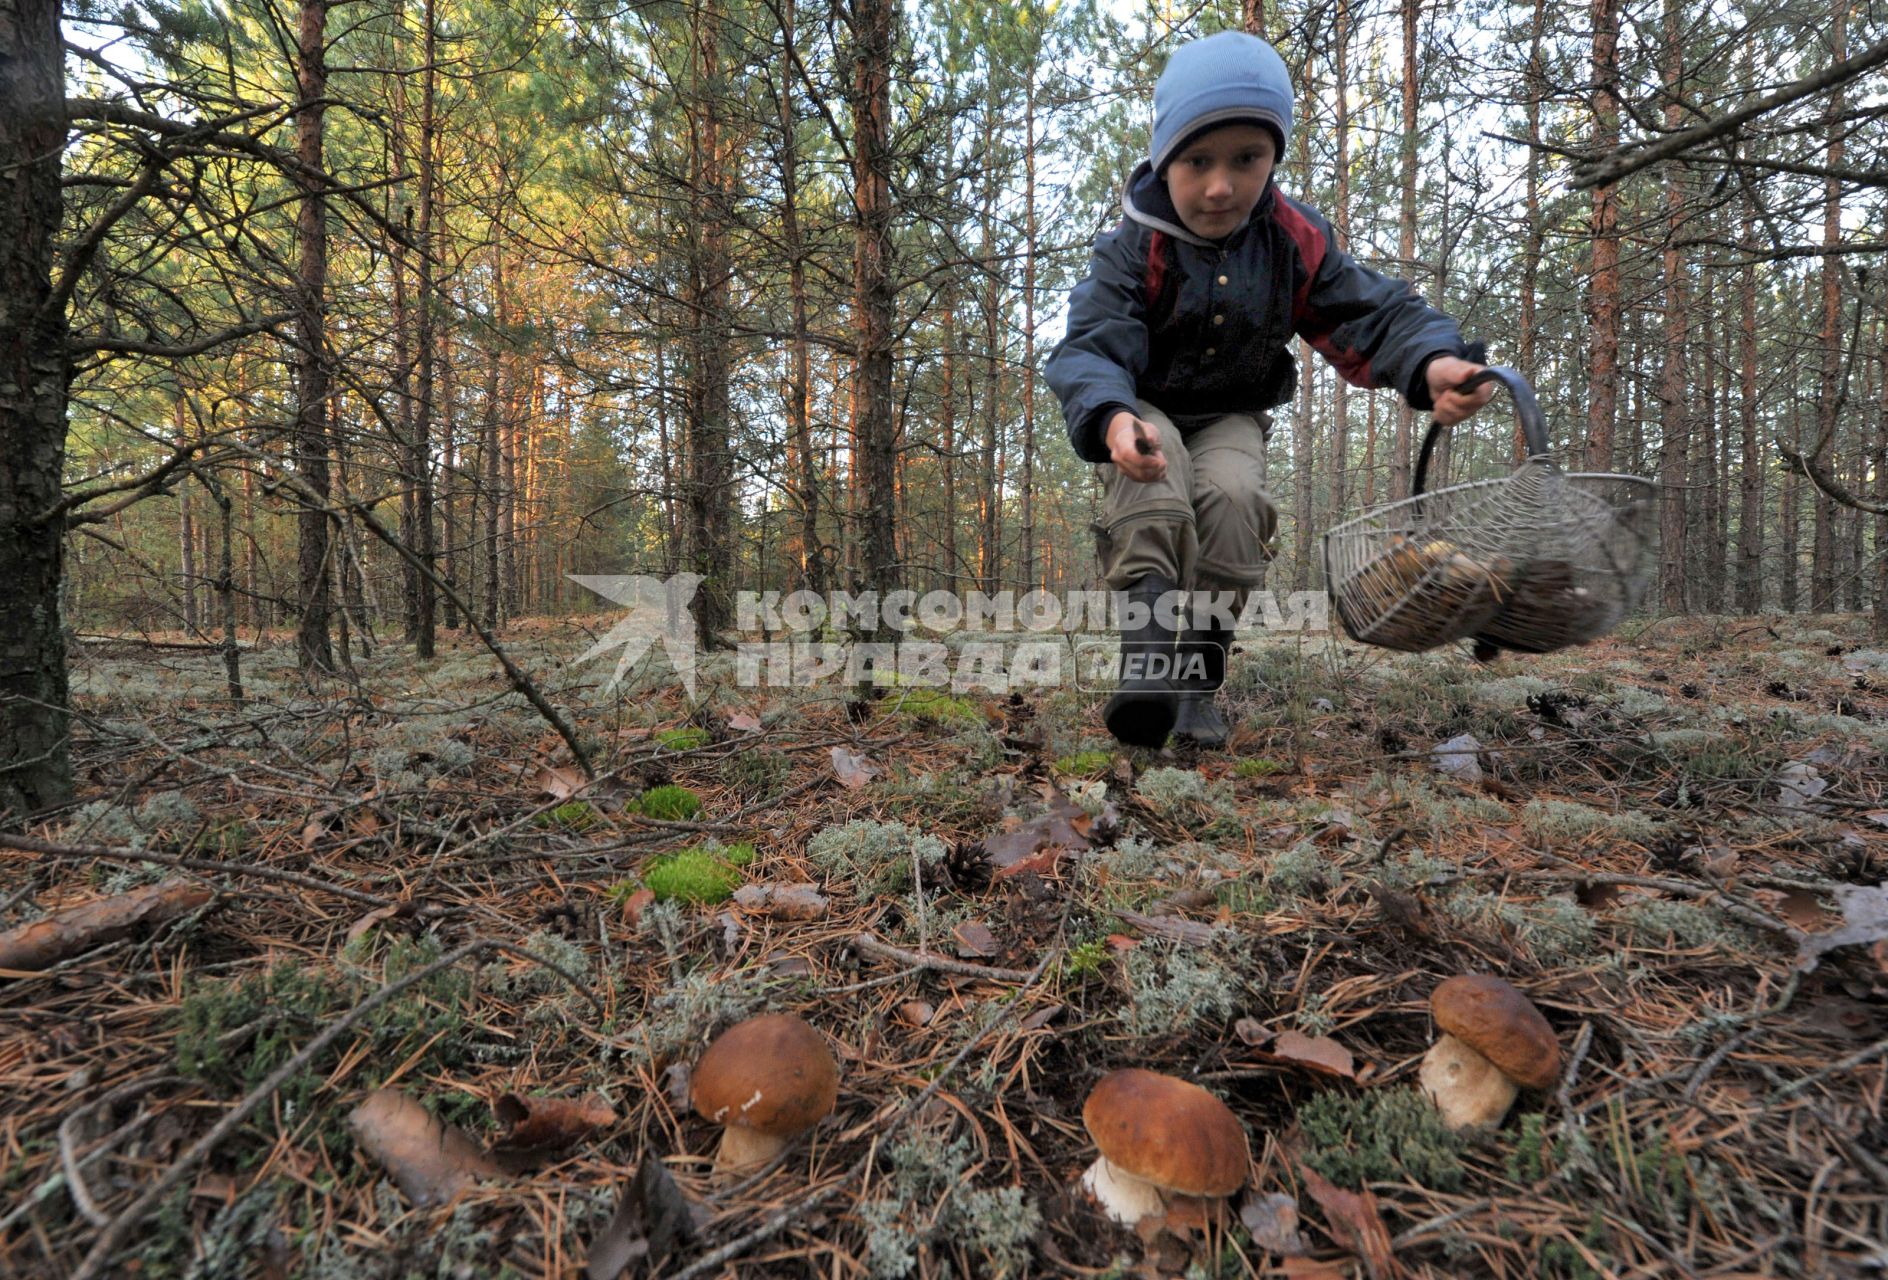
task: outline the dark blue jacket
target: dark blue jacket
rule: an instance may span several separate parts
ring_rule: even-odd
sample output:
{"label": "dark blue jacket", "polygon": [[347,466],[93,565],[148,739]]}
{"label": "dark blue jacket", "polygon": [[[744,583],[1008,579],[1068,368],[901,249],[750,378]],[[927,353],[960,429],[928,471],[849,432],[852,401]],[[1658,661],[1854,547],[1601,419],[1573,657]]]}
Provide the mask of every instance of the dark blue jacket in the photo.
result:
{"label": "dark blue jacket", "polygon": [[1185,230],[1163,182],[1143,160],[1123,195],[1124,220],[1096,241],[1089,273],[1071,294],[1066,336],[1047,360],[1044,374],[1063,406],[1071,440],[1079,456],[1094,463],[1110,460],[1102,433],[1113,412],[1143,398],[1169,414],[1184,434],[1226,414],[1263,412],[1290,399],[1297,373],[1287,345],[1294,334],[1304,337],[1354,386],[1395,388],[1418,410],[1432,407],[1422,370],[1433,355],[1466,355],[1466,345],[1455,322],[1423,301],[1408,284],[1363,267],[1336,245],[1331,225],[1312,208],[1282,196],[1270,183],[1246,226],[1219,243],[1202,239]]}

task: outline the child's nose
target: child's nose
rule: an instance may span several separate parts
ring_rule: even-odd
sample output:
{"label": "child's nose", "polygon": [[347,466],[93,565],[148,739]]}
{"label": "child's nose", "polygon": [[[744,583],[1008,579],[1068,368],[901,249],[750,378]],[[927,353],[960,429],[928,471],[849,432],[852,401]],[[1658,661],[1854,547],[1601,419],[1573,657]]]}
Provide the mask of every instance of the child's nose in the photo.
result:
{"label": "child's nose", "polygon": [[1230,194],[1232,186],[1230,175],[1226,169],[1216,167],[1210,171],[1208,182],[1208,194],[1214,196],[1223,196]]}

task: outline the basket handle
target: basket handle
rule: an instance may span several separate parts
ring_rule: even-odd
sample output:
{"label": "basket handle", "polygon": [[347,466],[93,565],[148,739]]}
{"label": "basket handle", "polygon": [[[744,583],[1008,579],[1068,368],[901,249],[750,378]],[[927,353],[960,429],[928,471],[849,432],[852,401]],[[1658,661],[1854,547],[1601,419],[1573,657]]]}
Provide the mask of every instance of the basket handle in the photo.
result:
{"label": "basket handle", "polygon": [[[1539,456],[1549,451],[1543,416],[1533,388],[1519,372],[1506,366],[1488,366],[1454,389],[1466,392],[1490,381],[1498,382],[1508,390],[1524,433],[1530,456]],[[1412,498],[1424,493],[1428,469],[1434,447],[1440,435],[1447,428],[1432,419],[1422,443],[1413,479]],[[1483,355],[1482,343],[1471,344],[1469,358],[1473,359]]]}

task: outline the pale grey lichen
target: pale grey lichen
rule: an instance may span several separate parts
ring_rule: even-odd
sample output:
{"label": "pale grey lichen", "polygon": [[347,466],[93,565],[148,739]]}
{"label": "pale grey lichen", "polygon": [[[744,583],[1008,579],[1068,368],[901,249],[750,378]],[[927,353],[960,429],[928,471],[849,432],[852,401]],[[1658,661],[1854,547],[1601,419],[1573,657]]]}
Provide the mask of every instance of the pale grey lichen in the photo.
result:
{"label": "pale grey lichen", "polygon": [[1126,975],[1129,988],[1129,1004],[1121,1019],[1131,1034],[1142,1037],[1182,1034],[1206,1019],[1228,1019],[1237,1011],[1240,987],[1228,961],[1210,947],[1191,946],[1146,939],[1127,953]]}
{"label": "pale grey lichen", "polygon": [[911,886],[913,858],[922,859],[928,864],[942,859],[947,851],[941,840],[900,823],[857,820],[819,831],[807,844],[808,859],[827,877],[847,881],[864,892],[893,894]]}
{"label": "pale grey lichen", "polygon": [[980,1265],[978,1273],[1002,1278],[1029,1273],[1032,1241],[1041,1228],[1041,1214],[1020,1187],[977,1187],[967,1184],[975,1156],[968,1137],[947,1138],[927,1130],[891,1143],[884,1156],[888,1167],[881,1185],[885,1193],[860,1205],[857,1212],[866,1232],[865,1257],[868,1273],[875,1280],[900,1280],[917,1268],[920,1249],[929,1243],[948,1241],[965,1249]]}
{"label": "pale grey lichen", "polygon": [[1719,911],[1697,903],[1650,897],[1638,897],[1616,909],[1611,918],[1635,943],[1663,945],[1669,943],[1688,950],[1710,948],[1730,951],[1749,950],[1757,942],[1751,931]]}
{"label": "pale grey lichen", "polygon": [[1531,834],[1549,840],[1574,841],[1591,836],[1600,836],[1611,840],[1646,843],[1656,838],[1660,831],[1660,825],[1645,815],[1630,811],[1611,813],[1578,803],[1553,800],[1533,800],[1524,807],[1521,815],[1524,828]]}

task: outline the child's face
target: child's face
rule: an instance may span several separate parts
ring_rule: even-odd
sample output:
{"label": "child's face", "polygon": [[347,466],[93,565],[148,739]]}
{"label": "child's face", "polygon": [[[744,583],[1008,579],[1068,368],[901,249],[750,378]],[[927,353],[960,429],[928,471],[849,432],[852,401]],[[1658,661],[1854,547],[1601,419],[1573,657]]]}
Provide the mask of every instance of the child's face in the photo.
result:
{"label": "child's face", "polygon": [[1274,168],[1276,152],[1273,134],[1262,126],[1239,123],[1215,128],[1189,143],[1166,168],[1166,184],[1184,226],[1202,239],[1219,240],[1243,226],[1258,202]]}

